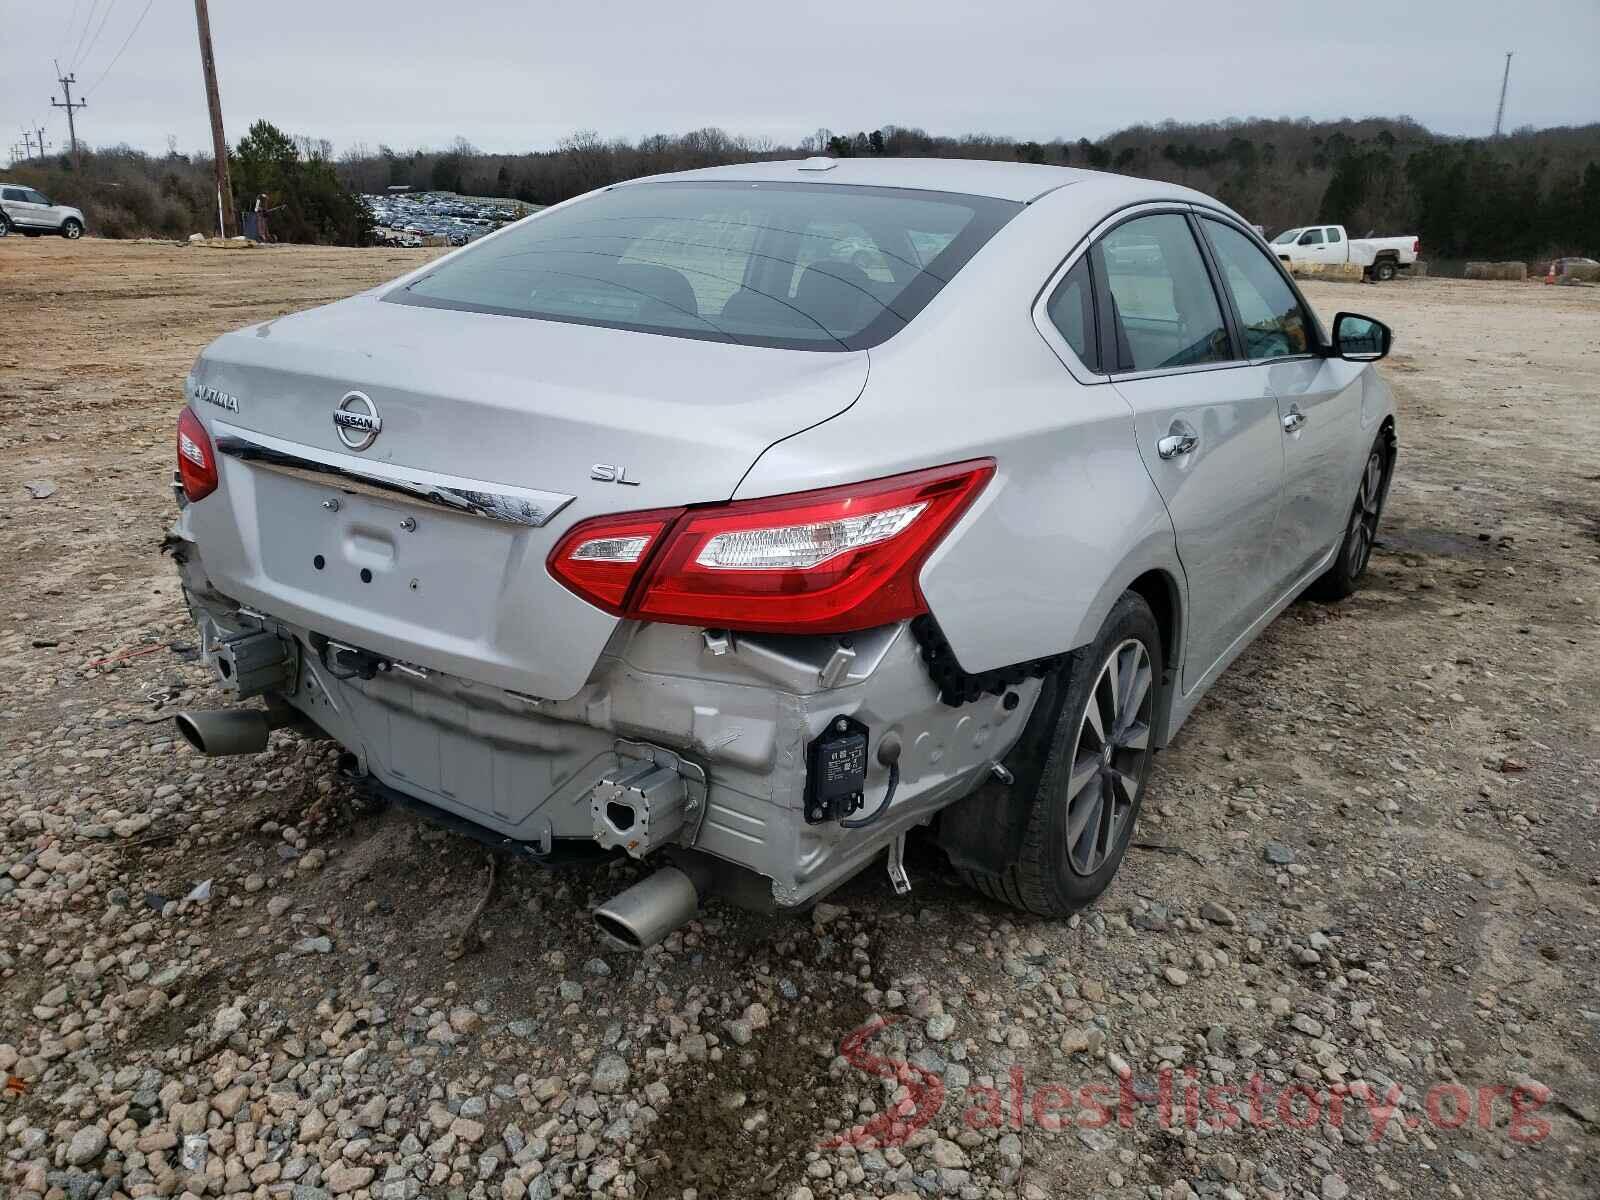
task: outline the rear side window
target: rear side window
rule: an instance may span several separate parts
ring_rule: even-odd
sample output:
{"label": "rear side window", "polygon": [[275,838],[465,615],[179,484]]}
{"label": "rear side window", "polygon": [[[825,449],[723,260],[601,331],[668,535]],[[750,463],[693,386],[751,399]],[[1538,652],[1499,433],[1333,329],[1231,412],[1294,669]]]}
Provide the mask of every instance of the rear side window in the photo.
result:
{"label": "rear side window", "polygon": [[1093,297],[1088,256],[1084,256],[1063,278],[1048,301],[1047,310],[1050,320],[1074,353],[1088,370],[1098,373],[1102,370],[1095,325]]}
{"label": "rear side window", "polygon": [[1097,273],[1106,281],[1114,346],[1107,346],[1106,369],[1116,371],[1143,371],[1180,368],[1233,359],[1232,345],[1210,277],[1186,219],[1181,214],[1163,213],[1133,219],[1114,228],[1091,249]]}
{"label": "rear side window", "polygon": [[1338,243],[1342,240],[1340,232],[1337,227],[1328,227],[1326,230],[1326,238],[1329,243]]}
{"label": "rear side window", "polygon": [[861,186],[719,182],[628,184],[521,224],[446,261],[433,271],[384,297],[391,302],[518,316],[744,344],[819,350],[861,349],[880,343],[908,323],[1022,205],[969,195]]}
{"label": "rear side window", "polygon": [[1313,347],[1306,311],[1272,259],[1244,234],[1226,223],[1204,218],[1202,224],[1239,317],[1248,358],[1259,359],[1308,353]]}
{"label": "rear side window", "polygon": [[20,189],[10,188],[0,189],[0,198],[15,202],[20,202],[24,200],[24,192]]}

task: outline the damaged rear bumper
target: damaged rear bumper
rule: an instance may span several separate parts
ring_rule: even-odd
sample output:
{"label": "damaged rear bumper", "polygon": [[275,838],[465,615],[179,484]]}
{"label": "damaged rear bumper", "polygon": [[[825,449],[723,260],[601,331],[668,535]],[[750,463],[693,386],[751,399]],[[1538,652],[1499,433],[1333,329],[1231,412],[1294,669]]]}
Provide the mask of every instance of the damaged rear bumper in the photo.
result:
{"label": "damaged rear bumper", "polygon": [[[170,540],[207,659],[225,688],[241,699],[260,694],[288,705],[347,749],[359,774],[491,834],[545,854],[564,839],[578,839],[639,857],[685,849],[757,875],[772,903],[785,908],[813,900],[854,875],[900,835],[972,789],[1018,738],[1040,688],[1037,678],[1016,683],[1008,696],[986,695],[955,708],[942,702],[905,624],[839,637],[731,635],[679,626],[622,622],[580,692],[559,702],[391,659],[234,601],[211,586],[197,547],[179,533]],[[868,727],[872,749],[892,733],[903,747],[894,801],[881,820],[862,830],[806,821],[807,748],[840,716]],[[870,812],[884,795],[889,773],[868,754],[864,807]]]}

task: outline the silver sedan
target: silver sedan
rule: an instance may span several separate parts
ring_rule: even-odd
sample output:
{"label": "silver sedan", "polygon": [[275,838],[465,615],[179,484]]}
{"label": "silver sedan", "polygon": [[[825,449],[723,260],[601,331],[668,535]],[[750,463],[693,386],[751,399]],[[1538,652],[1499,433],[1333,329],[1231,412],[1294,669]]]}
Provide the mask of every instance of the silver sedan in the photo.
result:
{"label": "silver sedan", "polygon": [[1397,454],[1392,396],[1371,364],[1389,351],[1389,329],[1346,312],[1325,329],[1250,223],[1207,196],[1169,184],[1046,166],[960,161],[808,159],[697,171],[618,184],[548,209],[369,293],[223,336],[195,364],[178,428],[176,557],[209,660],[230,693],[265,704],[182,715],[179,727],[203,753],[257,752],[280,725],[341,743],[347,771],[372,791],[540,862],[604,850],[662,865],[597,913],[606,931],[636,946],[661,938],[710,894],[781,909],[808,904],[876,860],[904,893],[906,832],[922,825],[979,890],[1037,914],[1065,914],[1106,889],[1131,839],[1152,761],[1226,666],[1301,593],[1348,596],[1365,572]]}

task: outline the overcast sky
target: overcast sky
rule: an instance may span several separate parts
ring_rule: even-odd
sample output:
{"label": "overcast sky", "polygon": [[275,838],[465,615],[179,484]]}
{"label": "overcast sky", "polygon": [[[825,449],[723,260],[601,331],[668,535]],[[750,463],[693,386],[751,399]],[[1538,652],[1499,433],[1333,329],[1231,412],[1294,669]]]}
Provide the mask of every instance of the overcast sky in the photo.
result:
{"label": "overcast sky", "polygon": [[[867,0],[811,5],[752,0],[597,0],[535,4],[480,0],[273,0],[212,0],[211,16],[227,136],[234,142],[260,116],[287,130],[349,145],[440,146],[461,135],[483,149],[508,152],[547,148],[575,129],[631,138],[710,125],[790,143],[822,126],[845,133],[893,122],[945,133],[984,131],[1028,138],[1099,136],[1131,123],[1283,115],[1321,117],[1406,114],[1441,132],[1480,135],[1491,132],[1505,50],[1515,50],[1506,128],[1600,122],[1600,0],[1321,0],[1132,0],[1029,0],[983,4]],[[42,121],[56,148],[67,142],[52,57],[78,76],[80,135],[91,144],[128,143],[150,150],[210,148],[192,4],[185,0],[0,0],[0,155],[30,123]]]}

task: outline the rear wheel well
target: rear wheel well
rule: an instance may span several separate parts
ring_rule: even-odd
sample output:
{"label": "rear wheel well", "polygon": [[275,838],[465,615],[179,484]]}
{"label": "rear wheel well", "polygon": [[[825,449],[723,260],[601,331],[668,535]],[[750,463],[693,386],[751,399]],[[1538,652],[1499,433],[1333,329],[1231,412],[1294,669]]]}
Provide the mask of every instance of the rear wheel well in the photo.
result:
{"label": "rear wheel well", "polygon": [[1157,745],[1164,745],[1167,738],[1167,726],[1180,663],[1181,614],[1178,588],[1175,579],[1164,570],[1153,569],[1141,574],[1127,588],[1144,599],[1154,616],[1160,636],[1164,671],[1155,716]]}
{"label": "rear wheel well", "polygon": [[1155,617],[1161,637],[1163,660],[1170,672],[1175,666],[1178,623],[1176,588],[1171,576],[1160,570],[1149,570],[1136,579],[1126,589],[1139,595],[1146,601]]}
{"label": "rear wheel well", "polygon": [[1380,426],[1379,436],[1384,447],[1385,461],[1384,495],[1386,496],[1394,473],[1398,450],[1397,428],[1395,419],[1392,415],[1384,418]]}

